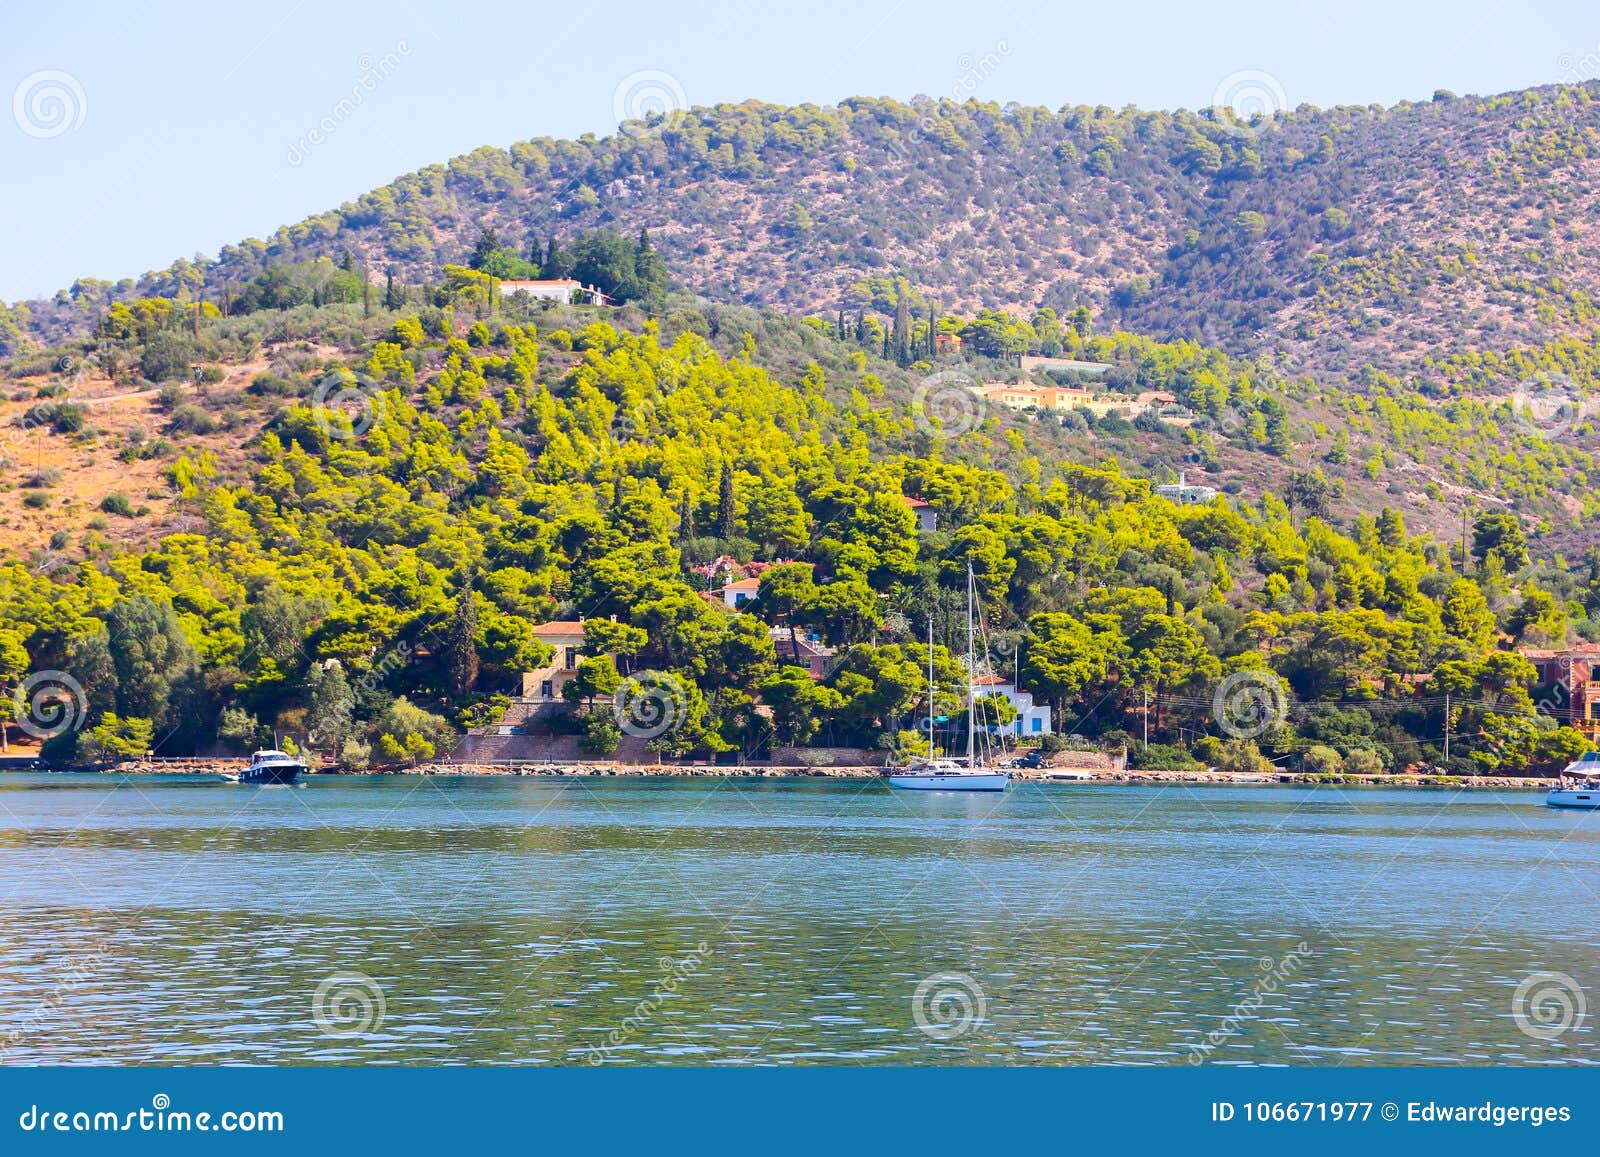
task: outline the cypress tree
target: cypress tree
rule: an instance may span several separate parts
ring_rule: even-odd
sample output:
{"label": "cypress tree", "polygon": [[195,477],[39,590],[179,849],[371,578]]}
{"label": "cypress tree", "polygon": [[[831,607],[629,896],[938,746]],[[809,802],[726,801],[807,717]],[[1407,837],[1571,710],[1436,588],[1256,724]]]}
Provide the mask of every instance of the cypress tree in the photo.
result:
{"label": "cypress tree", "polygon": [[725,540],[733,537],[735,532],[735,496],[733,472],[730,463],[724,462],[719,481],[719,490],[717,516],[717,532],[719,537]]}
{"label": "cypress tree", "polygon": [[693,508],[689,491],[686,487],[681,494],[679,510],[679,536],[680,542],[690,539],[694,536]]}
{"label": "cypress tree", "polygon": [[899,293],[894,321],[894,331],[893,335],[895,356],[900,365],[907,365],[911,361],[910,330],[910,314],[903,286]]}
{"label": "cypress tree", "polygon": [[476,682],[479,672],[479,659],[475,642],[477,618],[473,576],[469,573],[463,583],[446,639],[445,652],[448,680],[453,696],[458,700],[465,697]]}

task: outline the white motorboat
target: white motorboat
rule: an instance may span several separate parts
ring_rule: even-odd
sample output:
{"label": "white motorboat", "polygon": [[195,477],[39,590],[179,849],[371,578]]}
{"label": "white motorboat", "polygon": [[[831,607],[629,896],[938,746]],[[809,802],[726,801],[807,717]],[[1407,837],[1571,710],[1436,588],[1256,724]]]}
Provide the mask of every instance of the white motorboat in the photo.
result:
{"label": "white motorboat", "polygon": [[[989,764],[975,750],[975,738],[977,727],[977,696],[973,678],[976,667],[974,659],[974,617],[975,581],[969,559],[968,566],[968,618],[967,687],[968,712],[967,731],[967,753],[964,761],[947,758],[925,758],[913,760],[906,770],[889,774],[890,787],[909,790],[998,792],[1006,790],[1010,777],[1010,772]],[[928,638],[928,747],[933,750],[934,728],[933,624],[930,618]]]}
{"label": "white motorboat", "polygon": [[1558,777],[1557,785],[1547,793],[1545,804],[1551,807],[1595,810],[1600,808],[1600,751],[1592,751],[1585,754],[1565,767]]}
{"label": "white motorboat", "polygon": [[304,761],[279,750],[263,749],[255,752],[249,765],[237,774],[237,781],[244,783],[285,785],[295,783],[301,774],[307,773],[308,767]]}

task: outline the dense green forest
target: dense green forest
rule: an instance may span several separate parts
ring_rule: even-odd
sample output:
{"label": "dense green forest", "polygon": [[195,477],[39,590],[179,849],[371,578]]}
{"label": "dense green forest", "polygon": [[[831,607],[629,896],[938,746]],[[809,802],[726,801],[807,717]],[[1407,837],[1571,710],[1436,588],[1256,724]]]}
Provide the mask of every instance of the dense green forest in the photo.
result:
{"label": "dense green forest", "polygon": [[[525,672],[550,658],[535,625],[584,615],[592,626],[573,723],[596,754],[616,744],[612,710],[583,701],[668,682],[677,726],[652,742],[664,755],[761,754],[782,743],[913,749],[931,615],[940,685],[958,684],[966,567],[973,566],[986,609],[987,661],[1054,706],[1058,731],[1133,751],[1145,766],[1263,768],[1267,759],[1302,756],[1316,769],[1381,770],[1440,761],[1448,727],[1453,771],[1548,769],[1585,744],[1534,705],[1533,669],[1514,649],[1600,636],[1600,549],[1565,558],[1553,520],[1583,526],[1588,454],[1514,408],[1473,396],[1474,375],[1502,372],[1482,357],[1440,361],[1425,380],[1368,372],[1359,391],[1334,390],[1201,344],[1098,331],[1090,310],[950,313],[896,280],[859,283],[860,307],[803,318],[666,297],[650,237],[597,232],[527,253],[487,232],[436,282],[349,278],[354,261],[275,266],[241,282],[228,311],[182,297],[120,301],[103,312],[92,336],[14,356],[6,373],[37,396],[17,422],[87,453],[154,454],[189,525],[136,550],[62,530],[49,568],[13,557],[0,572],[0,680],[28,695],[39,672],[61,673],[83,697],[44,703],[78,717],[46,746],[60,760],[248,746],[275,731],[301,735],[351,768],[437,755],[466,727],[495,720]],[[982,410],[954,423],[927,398],[939,371],[986,379],[1030,349],[1107,363],[1110,390],[1171,389],[1196,414],[1194,426]],[[70,396],[68,367],[88,359],[134,385],[160,384],[167,429],[118,446]],[[633,299],[618,311],[502,300],[494,274],[548,263],[599,261]],[[1508,499],[1472,511],[1463,538],[1407,525],[1420,496],[1383,489],[1408,454]],[[1147,448],[1199,470],[1253,469],[1276,483],[1189,507],[1153,495],[1170,476],[1135,457]],[[722,556],[775,561],[745,614],[723,610],[694,568]],[[770,626],[813,632],[837,651],[823,680],[777,661]],[[1587,384],[1597,363],[1593,344],[1571,342],[1507,355],[1521,373],[1556,364]],[[1262,724],[1224,729],[1218,689],[1243,687]],[[271,365],[231,388],[207,368],[265,355]],[[961,356],[938,358],[928,346],[940,331],[964,336]],[[230,453],[193,445],[199,429],[227,431]],[[931,504],[939,530],[919,531],[911,496]],[[1364,478],[1376,500],[1349,501]]]}

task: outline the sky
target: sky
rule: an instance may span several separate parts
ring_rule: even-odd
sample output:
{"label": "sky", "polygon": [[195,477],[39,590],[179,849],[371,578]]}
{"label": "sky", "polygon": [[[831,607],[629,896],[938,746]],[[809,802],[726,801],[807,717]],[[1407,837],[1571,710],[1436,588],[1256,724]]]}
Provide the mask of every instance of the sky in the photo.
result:
{"label": "sky", "polygon": [[951,97],[1034,104],[1202,108],[1354,104],[1428,99],[1436,88],[1479,94],[1600,76],[1600,8],[1590,0],[1367,0],[1194,3],[1026,3],[1020,0],[813,1],[804,5],[608,0],[605,4],[437,3],[424,0],[191,3],[186,0],[90,0],[75,4],[7,4],[0,16],[0,301],[49,295],[81,276],[121,279],[278,228],[341,204],[410,171],[490,144],[614,131],[621,111],[744,100],[831,105],[848,96]]}

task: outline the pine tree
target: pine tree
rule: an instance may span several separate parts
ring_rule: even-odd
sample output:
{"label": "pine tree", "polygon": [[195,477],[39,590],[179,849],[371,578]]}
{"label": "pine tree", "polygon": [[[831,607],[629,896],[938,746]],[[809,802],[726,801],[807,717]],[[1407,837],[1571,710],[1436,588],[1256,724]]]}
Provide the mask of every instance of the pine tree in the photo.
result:
{"label": "pine tree", "polygon": [[402,308],[404,304],[404,290],[396,280],[394,268],[391,264],[386,270],[385,308],[390,311],[396,311]]}

